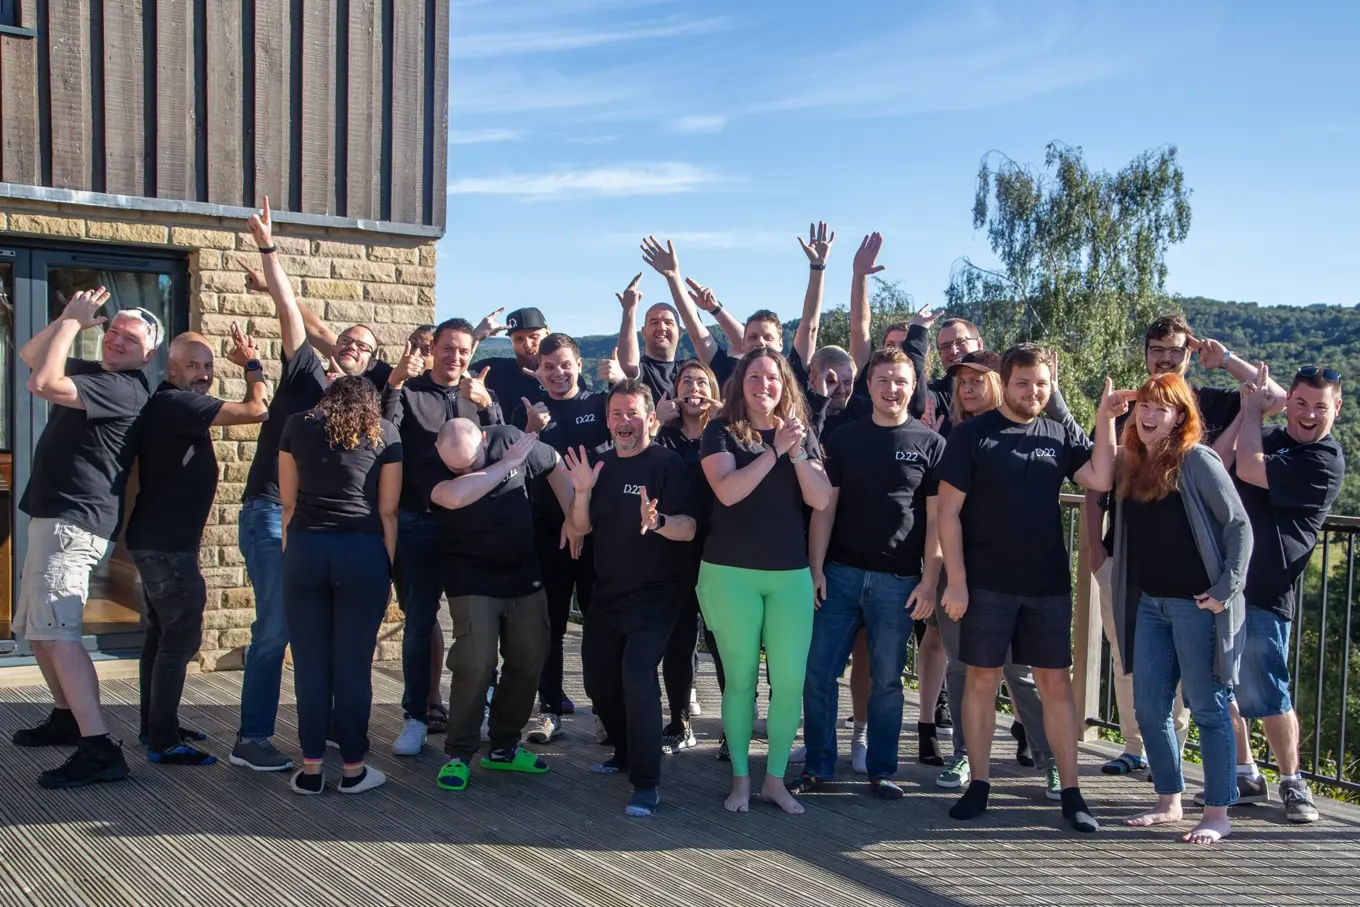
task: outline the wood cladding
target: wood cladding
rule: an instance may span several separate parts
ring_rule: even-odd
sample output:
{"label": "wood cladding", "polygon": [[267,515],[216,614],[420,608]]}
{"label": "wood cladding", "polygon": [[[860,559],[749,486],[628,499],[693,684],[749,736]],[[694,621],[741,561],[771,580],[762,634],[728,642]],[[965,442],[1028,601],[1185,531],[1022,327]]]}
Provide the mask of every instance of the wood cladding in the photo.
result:
{"label": "wood cladding", "polygon": [[449,34],[449,0],[19,0],[20,26],[36,31],[36,38],[0,33],[0,182],[229,206],[254,206],[267,193],[276,209],[340,218],[439,227],[445,223]]}

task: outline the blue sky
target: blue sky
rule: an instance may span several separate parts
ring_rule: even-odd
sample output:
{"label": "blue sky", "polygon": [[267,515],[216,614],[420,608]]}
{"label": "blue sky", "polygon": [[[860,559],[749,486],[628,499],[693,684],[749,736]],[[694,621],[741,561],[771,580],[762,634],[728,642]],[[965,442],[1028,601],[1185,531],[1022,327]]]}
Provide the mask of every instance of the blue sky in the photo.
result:
{"label": "blue sky", "polygon": [[[795,235],[819,218],[838,231],[828,271],[827,306],[847,302],[852,253],[865,232],[883,232],[885,272],[923,303],[940,304],[954,260],[992,261],[984,239],[971,228],[971,207],[978,161],[991,148],[1038,165],[1050,139],[1080,145],[1092,166],[1114,170],[1146,148],[1175,143],[1193,196],[1190,238],[1169,255],[1171,292],[1269,303],[1360,303],[1360,193],[1352,169],[1360,163],[1360,3],[862,2],[643,0],[452,0],[448,233],[438,247],[438,314],[476,318],[499,306],[537,305],[556,329],[582,334],[616,332],[620,312],[615,296],[643,266],[637,244],[646,233],[675,238],[683,272],[711,286],[742,317],[759,306],[796,316],[808,272]],[[661,277],[648,271],[642,286],[647,303],[667,296]]]}

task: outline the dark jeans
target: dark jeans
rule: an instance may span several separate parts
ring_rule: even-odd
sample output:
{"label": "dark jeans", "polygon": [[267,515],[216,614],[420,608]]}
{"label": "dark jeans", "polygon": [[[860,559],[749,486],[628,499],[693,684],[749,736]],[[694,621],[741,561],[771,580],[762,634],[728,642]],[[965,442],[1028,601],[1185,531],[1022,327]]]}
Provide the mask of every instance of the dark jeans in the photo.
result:
{"label": "dark jeans", "polygon": [[430,690],[430,641],[437,625],[437,618],[442,590],[439,561],[436,517],[432,514],[400,510],[399,525],[394,575],[398,601],[405,615],[402,656],[404,681],[402,705],[406,717],[426,721]]}
{"label": "dark jeans", "polygon": [[300,742],[304,759],[321,759],[325,753],[328,729],[338,744],[343,761],[351,765],[362,762],[368,747],[367,733],[372,701],[371,673],[378,632],[389,599],[391,570],[381,534],[297,530],[289,532],[283,563],[283,580],[288,628],[291,639]]}
{"label": "dark jeans", "polygon": [[616,759],[628,767],[630,781],[636,789],[655,789],[660,778],[662,720],[660,687],[656,673],[674,626],[679,590],[640,593],[619,601],[597,601],[587,617],[583,631],[581,654],[584,684],[593,706],[615,746]]}
{"label": "dark jeans", "polygon": [[680,612],[666,646],[662,664],[662,673],[672,722],[690,722],[689,710],[690,696],[697,672],[697,654],[696,650],[700,623],[699,617],[700,611],[697,595],[692,583],[681,593]]}
{"label": "dark jeans", "polygon": [[254,593],[256,617],[251,626],[251,641],[246,651],[241,694],[241,721],[239,733],[242,738],[267,738],[274,734],[285,651],[289,642],[283,590],[282,509],[280,504],[259,498],[251,498],[243,502],[238,527],[238,543]]}
{"label": "dark jeans", "polygon": [[486,704],[486,693],[496,673],[498,654],[504,658],[490,706],[489,719],[490,746],[493,750],[515,748],[532,711],[535,692],[549,644],[549,623],[546,598],[542,590],[521,598],[497,598],[486,596],[448,596],[453,632],[446,661],[451,675],[448,730],[444,750],[450,756],[468,763],[481,747],[480,729]]}
{"label": "dark jeans", "polygon": [[550,645],[538,685],[538,695],[543,712],[560,713],[562,701],[567,697],[563,688],[564,674],[563,640],[568,623],[574,591],[579,610],[584,616],[592,603],[594,579],[593,554],[593,535],[587,536],[579,559],[572,559],[568,550],[559,547],[561,526],[538,522],[535,527],[535,542],[541,568],[550,624]]}
{"label": "dark jeans", "polygon": [[167,750],[180,742],[178,712],[184,685],[186,668],[201,646],[206,595],[205,581],[198,566],[198,551],[156,551],[137,550],[129,552],[141,576],[146,606],[147,627],[140,660],[141,729],[153,750]]}

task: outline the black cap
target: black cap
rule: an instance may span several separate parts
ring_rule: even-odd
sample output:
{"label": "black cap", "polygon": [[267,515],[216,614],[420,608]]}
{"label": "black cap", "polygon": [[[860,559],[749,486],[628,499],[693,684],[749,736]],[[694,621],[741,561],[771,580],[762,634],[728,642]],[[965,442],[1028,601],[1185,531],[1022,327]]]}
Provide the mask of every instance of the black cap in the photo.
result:
{"label": "black cap", "polygon": [[984,349],[971,352],[967,354],[958,362],[948,369],[949,377],[955,377],[961,369],[968,368],[982,372],[994,372],[999,373],[1001,369],[1001,356],[996,352]]}
{"label": "black cap", "polygon": [[524,330],[530,330],[547,329],[548,325],[539,309],[531,307],[527,307],[511,311],[504,322],[508,333]]}

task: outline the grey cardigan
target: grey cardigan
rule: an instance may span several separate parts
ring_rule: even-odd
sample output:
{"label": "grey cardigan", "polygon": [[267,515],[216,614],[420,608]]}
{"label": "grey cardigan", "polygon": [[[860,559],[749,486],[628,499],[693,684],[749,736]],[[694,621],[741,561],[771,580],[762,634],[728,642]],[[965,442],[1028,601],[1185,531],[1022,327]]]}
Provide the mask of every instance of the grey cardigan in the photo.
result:
{"label": "grey cardigan", "polygon": [[[1236,684],[1244,642],[1245,600],[1243,594],[1253,541],[1249,520],[1231,479],[1216,452],[1204,445],[1197,445],[1188,452],[1182,464],[1179,487],[1196,545],[1212,583],[1206,592],[1226,606],[1215,618],[1215,675],[1223,684]],[[1126,674],[1133,671],[1134,632],[1141,593],[1132,564],[1124,522],[1115,511],[1111,584],[1116,635]]]}

